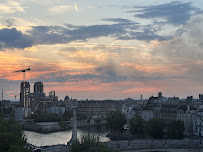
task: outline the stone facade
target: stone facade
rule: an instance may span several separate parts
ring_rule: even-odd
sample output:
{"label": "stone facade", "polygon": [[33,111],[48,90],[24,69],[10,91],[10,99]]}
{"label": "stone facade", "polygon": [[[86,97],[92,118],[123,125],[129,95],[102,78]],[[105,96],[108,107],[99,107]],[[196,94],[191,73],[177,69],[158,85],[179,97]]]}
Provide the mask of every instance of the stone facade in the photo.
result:
{"label": "stone facade", "polygon": [[17,121],[21,121],[26,117],[30,116],[31,114],[31,109],[29,108],[21,107],[17,107],[19,108],[15,108],[15,110],[14,114],[15,118]]}
{"label": "stone facade", "polygon": [[118,101],[106,100],[101,101],[99,100],[89,100],[87,101],[79,101],[78,105],[77,106],[77,113],[80,114],[84,114],[88,116],[86,117],[92,117],[105,118],[107,114],[111,111],[120,110],[122,109],[121,103],[117,102]]}

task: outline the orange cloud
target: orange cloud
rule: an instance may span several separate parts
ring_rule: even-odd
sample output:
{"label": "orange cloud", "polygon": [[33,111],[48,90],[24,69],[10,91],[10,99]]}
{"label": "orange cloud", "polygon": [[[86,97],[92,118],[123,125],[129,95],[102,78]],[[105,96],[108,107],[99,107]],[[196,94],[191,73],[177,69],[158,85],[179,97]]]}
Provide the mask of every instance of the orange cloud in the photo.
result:
{"label": "orange cloud", "polygon": [[[125,67],[129,67],[134,69],[137,70],[149,73],[153,73],[160,72],[158,73],[168,74],[166,73],[171,74],[171,73],[175,74],[178,74],[183,73],[187,71],[187,68],[182,68],[182,65],[181,68],[178,68],[180,65],[178,64],[162,65],[156,65],[150,64],[152,65],[146,64],[141,64],[143,65],[132,63],[126,62],[121,64],[121,65]],[[178,69],[178,71],[176,70]]]}
{"label": "orange cloud", "polygon": [[58,54],[64,57],[72,58],[73,59],[77,60],[77,62],[80,62],[81,59],[84,63],[86,59],[87,63],[88,62],[92,60],[93,61],[97,61],[104,62],[110,57],[118,57],[118,54],[113,52],[106,52],[100,49],[99,51],[99,49],[95,50],[87,50],[83,48],[78,48],[78,50],[74,51],[54,51]]}
{"label": "orange cloud", "polygon": [[14,92],[15,91],[6,91],[8,92],[3,92],[9,94],[10,94]]}
{"label": "orange cloud", "polygon": [[1,59],[0,62],[0,66],[1,70],[0,74],[1,78],[7,79],[10,80],[22,80],[23,76],[23,74],[21,73],[17,73],[13,71],[15,71],[30,67],[31,64],[37,62],[39,62],[39,59],[37,59],[29,57],[24,57],[20,52],[20,50],[15,51],[15,50],[11,51],[0,52]]}
{"label": "orange cloud", "polygon": [[[53,73],[57,76],[64,76],[68,74],[73,75],[78,74],[82,74],[91,73],[95,67],[95,65],[90,63],[85,63],[77,61],[72,60],[72,61],[65,60],[65,59],[61,57],[57,57],[51,50],[49,55],[47,55],[47,52],[42,52],[40,48],[36,47],[31,47],[33,48],[28,48],[24,50],[15,49],[11,51],[9,50],[4,51],[0,51],[1,60],[0,61],[0,67],[1,69],[0,73],[0,77],[3,79],[14,80],[22,80],[23,78],[23,74],[21,73],[12,73],[15,71],[23,69],[30,67],[31,69],[32,70],[26,73],[26,78],[29,79],[35,79],[41,77],[39,76],[44,76],[44,78],[48,78],[50,77],[46,74]],[[54,54],[56,58],[54,61]],[[36,50],[40,50],[39,52]]]}

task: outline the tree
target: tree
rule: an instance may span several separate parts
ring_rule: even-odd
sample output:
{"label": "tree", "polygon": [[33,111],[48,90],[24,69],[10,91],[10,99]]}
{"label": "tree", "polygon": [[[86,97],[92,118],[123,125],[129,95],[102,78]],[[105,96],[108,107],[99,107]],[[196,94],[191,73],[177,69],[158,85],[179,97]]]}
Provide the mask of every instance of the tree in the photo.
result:
{"label": "tree", "polygon": [[87,116],[84,114],[77,114],[77,120],[83,120],[87,119]]}
{"label": "tree", "polygon": [[65,130],[66,129],[68,129],[70,122],[64,121],[59,121],[58,123],[61,128]]}
{"label": "tree", "polygon": [[36,114],[32,115],[32,118],[34,118],[34,122],[57,122],[62,120],[62,118],[58,117],[57,114],[53,113],[37,113],[39,114],[34,115]]}
{"label": "tree", "polygon": [[141,116],[137,114],[133,116],[130,120],[130,130],[133,135],[137,135],[135,134],[139,135],[143,135],[144,133],[145,128],[144,124],[144,120],[140,117]]}
{"label": "tree", "polygon": [[79,141],[77,140],[73,141],[73,143],[71,144],[71,148],[70,152],[81,152],[81,147],[82,147]]}
{"label": "tree", "polygon": [[25,146],[24,145],[24,141],[21,139],[15,136],[14,134],[10,133],[1,133],[0,136],[0,142],[1,152],[8,152],[11,148],[13,146],[17,145],[21,147]]}
{"label": "tree", "polygon": [[31,150],[25,149],[25,148],[21,146],[15,145],[16,146],[11,146],[10,150],[7,152],[33,152]]}
{"label": "tree", "polygon": [[152,118],[154,119],[150,119],[147,123],[147,127],[146,130],[147,128],[147,133],[151,136],[158,139],[162,139],[164,134],[165,123],[164,120],[160,119]]}
{"label": "tree", "polygon": [[69,110],[67,111],[65,111],[63,115],[63,118],[66,120],[70,120],[70,119],[73,115],[73,111]]}
{"label": "tree", "polygon": [[0,133],[4,133],[8,131],[6,130],[8,130],[6,121],[3,119],[2,115],[0,115]]}
{"label": "tree", "polygon": [[0,115],[0,151],[3,152],[29,152],[28,150],[24,148],[25,141],[22,137],[22,129],[18,122],[15,121],[15,119],[11,118],[7,120],[3,119],[2,115],[1,117]]}
{"label": "tree", "polygon": [[[63,115],[63,118],[66,120],[70,120],[71,117],[73,117],[73,111],[71,110],[67,110],[69,111],[65,111]],[[83,120],[87,119],[87,116],[84,114],[82,114],[78,113],[77,116],[77,120]]]}
{"label": "tree", "polygon": [[107,114],[107,120],[106,127],[112,130],[114,134],[114,131],[120,131],[124,125],[125,125],[127,121],[125,116],[121,111],[117,110],[118,111],[111,111],[111,112]]}
{"label": "tree", "polygon": [[81,137],[81,141],[76,140],[72,143],[70,152],[113,152],[112,150],[105,146],[100,143],[99,138],[91,135],[90,134],[86,134]]}
{"label": "tree", "polygon": [[7,124],[8,132],[12,133],[18,137],[21,138],[22,136],[22,128],[20,124],[13,118],[9,118],[7,121]]}
{"label": "tree", "polygon": [[167,134],[168,138],[173,139],[181,139],[185,136],[183,135],[184,131],[184,122],[180,120],[174,120],[170,122],[168,126],[168,129]]}

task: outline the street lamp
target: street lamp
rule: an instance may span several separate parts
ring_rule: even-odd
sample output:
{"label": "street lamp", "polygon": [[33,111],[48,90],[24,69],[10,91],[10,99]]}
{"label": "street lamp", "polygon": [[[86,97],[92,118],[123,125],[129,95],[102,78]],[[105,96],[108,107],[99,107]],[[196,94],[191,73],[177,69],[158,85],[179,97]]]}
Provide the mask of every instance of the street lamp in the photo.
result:
{"label": "street lamp", "polygon": [[2,114],[4,114],[4,110],[3,109],[4,109],[3,100],[3,89],[2,87]]}
{"label": "street lamp", "polygon": [[201,116],[201,112],[200,114],[200,120],[199,118],[200,124],[199,134],[200,140],[200,145],[201,143],[201,120],[202,122]]}
{"label": "street lamp", "polygon": [[167,132],[167,128],[164,128],[163,133],[164,131],[164,135],[165,147],[167,143],[166,140],[168,139]]}
{"label": "street lamp", "polygon": [[168,142],[166,142],[168,138],[166,135],[165,140],[165,147],[167,143]]}

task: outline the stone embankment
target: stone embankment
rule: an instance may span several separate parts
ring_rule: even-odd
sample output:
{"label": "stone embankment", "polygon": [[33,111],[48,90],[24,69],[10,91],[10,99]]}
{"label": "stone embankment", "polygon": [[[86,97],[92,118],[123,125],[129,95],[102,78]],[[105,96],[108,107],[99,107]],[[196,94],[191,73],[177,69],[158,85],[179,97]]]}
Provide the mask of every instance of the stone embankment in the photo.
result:
{"label": "stone embankment", "polygon": [[[38,123],[24,122],[23,124],[23,128],[26,130],[34,131],[39,132],[46,133],[51,132],[60,131],[64,130],[64,128],[62,128],[58,122],[44,122]],[[89,120],[78,120],[77,123],[77,127],[80,128],[84,127],[97,126],[106,124],[106,120],[104,119],[93,118]],[[72,128],[72,122],[67,122],[63,121],[68,124],[65,127],[65,129],[70,129]]]}
{"label": "stone embankment", "polygon": [[[150,151],[165,152],[203,152],[203,144],[200,144],[200,140],[196,139],[194,140],[150,140],[131,140],[133,141],[128,140],[112,141],[104,143],[103,144],[111,148],[115,151],[122,152],[152,152]],[[42,148],[42,152],[67,152],[68,148],[67,145],[55,145],[51,146],[45,146],[40,148]]]}
{"label": "stone embankment", "polygon": [[53,146],[46,146],[42,147],[42,152],[68,152],[68,148],[67,145],[55,145]]}
{"label": "stone embankment", "polygon": [[116,151],[126,152],[128,151],[137,152],[146,151],[144,152],[151,151],[160,151],[181,152],[181,150],[185,150],[182,152],[186,152],[192,150],[193,152],[197,152],[195,150],[198,152],[203,152],[203,144],[200,144],[200,139],[190,140],[186,139],[188,140],[134,140],[112,141],[103,144],[115,150]]}

